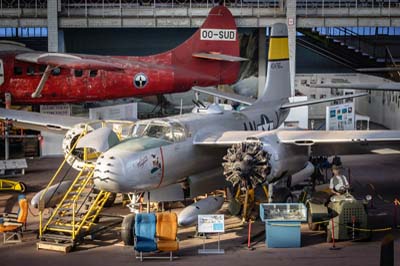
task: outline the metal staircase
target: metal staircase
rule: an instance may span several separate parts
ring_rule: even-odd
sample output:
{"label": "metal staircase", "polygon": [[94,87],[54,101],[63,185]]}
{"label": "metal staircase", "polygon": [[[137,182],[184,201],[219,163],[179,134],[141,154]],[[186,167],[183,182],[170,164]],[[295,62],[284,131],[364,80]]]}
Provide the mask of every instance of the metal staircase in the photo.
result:
{"label": "metal staircase", "polygon": [[[120,139],[130,136],[134,123],[123,121],[97,121],[96,123],[86,124],[82,132],[77,138],[75,142],[70,149],[64,160],[48,184],[40,199],[39,206],[39,217],[40,221],[39,236],[40,240],[37,244],[37,248],[57,251],[68,252],[79,243],[82,242],[85,236],[93,234],[100,230],[96,225],[101,211],[112,193],[95,189],[92,178],[95,170],[95,162],[100,153],[84,148],[80,150],[75,149],[79,139],[85,135],[89,131],[99,127],[114,126],[112,127],[120,126],[114,131]],[[74,179],[71,185],[53,211],[49,218],[45,221],[43,216],[43,212],[45,208],[44,196],[49,189],[60,181],[59,176],[66,172],[68,173],[71,168],[69,164],[74,165],[74,161],[76,160],[79,153],[83,163],[78,166],[79,172]],[[67,173],[60,179],[63,181]],[[56,178],[59,181],[55,182]]]}
{"label": "metal staircase", "polygon": [[[82,241],[85,236],[89,234],[98,216],[111,193],[108,192],[95,190],[92,178],[94,171],[94,166],[88,158],[95,159],[96,153],[88,154],[87,148],[83,150],[83,157],[86,163],[83,165],[67,191],[52,213],[52,215],[45,221],[43,215],[45,204],[43,196],[63,172],[67,168],[67,173],[71,170],[71,166],[69,166],[67,162],[71,161],[71,157],[75,158],[77,152],[75,149],[79,139],[87,133],[87,125],[76,141],[52,178],[48,184],[40,200],[39,207],[39,215],[40,221],[39,236],[40,240],[37,244],[37,248],[58,251],[69,252],[78,243]],[[60,179],[64,180],[66,174]]]}
{"label": "metal staircase", "polygon": [[[343,36],[331,36],[312,29],[297,29],[303,35],[297,40],[300,45],[317,53],[335,62],[352,69],[371,67],[381,67],[385,66],[383,63],[377,62],[377,58],[364,51],[366,48],[365,40],[362,41],[364,45],[363,47],[360,42],[362,40],[352,32],[344,28],[334,28],[338,31],[347,31],[342,34],[346,34],[347,39],[357,39],[347,43]],[[373,44],[367,44],[371,46]]]}
{"label": "metal staircase", "polygon": [[96,193],[91,177],[92,178],[94,171],[94,166],[90,165],[86,165],[79,173],[69,189],[48,220],[40,229],[40,237],[41,241],[37,248],[44,248],[50,244],[62,244],[58,247],[71,248],[84,239],[82,238],[89,234],[92,227],[95,223],[96,219],[110,195],[110,192],[101,191]]}

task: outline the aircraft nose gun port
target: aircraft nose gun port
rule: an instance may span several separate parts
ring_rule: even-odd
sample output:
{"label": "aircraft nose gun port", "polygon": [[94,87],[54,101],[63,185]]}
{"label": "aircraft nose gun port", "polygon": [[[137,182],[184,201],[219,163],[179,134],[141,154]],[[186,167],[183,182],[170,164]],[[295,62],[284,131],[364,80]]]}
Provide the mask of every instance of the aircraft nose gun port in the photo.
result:
{"label": "aircraft nose gun port", "polygon": [[125,177],[125,170],[124,165],[121,161],[121,159],[114,157],[116,156],[101,155],[97,161],[94,172],[93,180],[97,188],[103,190],[110,191],[114,191],[118,189],[119,185],[119,179]]}

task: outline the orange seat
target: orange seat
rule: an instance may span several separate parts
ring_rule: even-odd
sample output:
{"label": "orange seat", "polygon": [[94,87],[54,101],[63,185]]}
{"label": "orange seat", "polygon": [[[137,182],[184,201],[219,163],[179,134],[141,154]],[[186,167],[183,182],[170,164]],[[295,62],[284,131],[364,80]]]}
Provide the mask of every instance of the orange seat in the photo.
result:
{"label": "orange seat", "polygon": [[177,237],[177,229],[178,225],[176,213],[157,213],[157,218],[156,235],[158,240],[157,243],[158,250],[163,251],[168,251],[170,252],[179,250],[179,243]]}
{"label": "orange seat", "polygon": [[[21,242],[21,234],[23,227],[26,223],[28,212],[28,203],[26,199],[27,198],[21,198],[19,201],[19,210],[18,214],[16,218],[11,218],[5,217],[1,219],[0,220],[1,221],[0,226],[0,232],[2,232],[4,236],[4,243],[8,243]],[[14,239],[15,235],[17,238],[17,240]]]}

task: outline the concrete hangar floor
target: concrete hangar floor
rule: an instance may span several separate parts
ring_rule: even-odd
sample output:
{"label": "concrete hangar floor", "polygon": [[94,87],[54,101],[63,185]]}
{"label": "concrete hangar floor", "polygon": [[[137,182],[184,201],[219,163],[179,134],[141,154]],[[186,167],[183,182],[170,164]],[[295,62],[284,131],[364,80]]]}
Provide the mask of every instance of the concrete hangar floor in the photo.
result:
{"label": "concrete hangar floor", "polygon": [[[361,242],[343,241],[336,243],[340,250],[330,250],[331,244],[326,243],[325,231],[313,232],[309,230],[307,224],[303,224],[301,228],[302,248],[281,249],[265,248],[264,225],[259,219],[253,224],[252,235],[257,237],[252,239],[252,250],[247,249],[247,227],[236,226],[241,222],[238,218],[229,216],[225,205],[219,212],[226,214],[226,224],[227,230],[221,237],[221,248],[225,249],[225,255],[198,255],[198,249],[202,247],[202,239],[193,238],[195,227],[180,228],[178,232],[180,243],[179,258],[171,262],[163,260],[146,260],[143,264],[150,265],[166,264],[171,265],[265,265],[379,265],[381,241],[386,234],[392,234],[395,239],[395,265],[400,265],[400,229],[374,233],[370,242]],[[124,246],[120,236],[120,227],[112,228],[112,230],[97,236],[94,240],[87,240],[72,252],[65,255],[61,253],[36,249],[38,222],[37,212],[34,208],[28,215],[27,231],[23,235],[23,242],[16,244],[0,244],[0,251],[1,265],[90,265],[124,265],[141,264],[136,258],[132,246]],[[351,169],[351,183],[358,197],[372,193],[369,184],[373,184],[376,193],[381,194],[384,200],[376,197],[374,201],[374,209],[369,210],[370,228],[385,228],[393,225],[393,204],[387,203],[400,195],[400,183],[398,177],[398,163],[400,159],[400,155],[364,155],[362,156],[346,156],[342,157],[343,164]],[[28,185],[27,197],[29,201],[34,194],[45,186],[60,163],[61,158],[44,158],[28,160],[29,169],[25,175],[15,179],[24,182]],[[15,192],[1,192],[0,197],[0,212],[9,211],[16,208],[15,204],[17,196]],[[128,208],[122,206],[118,199],[113,207],[105,209],[102,214],[124,215],[129,213]],[[217,238],[212,236],[207,241],[207,248],[213,248],[216,244]],[[179,212],[180,208],[173,211]]]}

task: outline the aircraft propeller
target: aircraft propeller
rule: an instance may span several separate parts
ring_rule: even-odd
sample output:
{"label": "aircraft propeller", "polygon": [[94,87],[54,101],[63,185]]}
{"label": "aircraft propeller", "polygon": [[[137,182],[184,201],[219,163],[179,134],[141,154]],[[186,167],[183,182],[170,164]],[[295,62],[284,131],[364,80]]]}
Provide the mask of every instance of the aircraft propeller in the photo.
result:
{"label": "aircraft propeller", "polygon": [[243,189],[254,189],[256,186],[265,182],[271,168],[269,162],[270,155],[263,149],[261,142],[242,142],[234,145],[228,149],[227,154],[223,158],[224,173],[226,180],[232,183],[234,187],[238,185]]}

